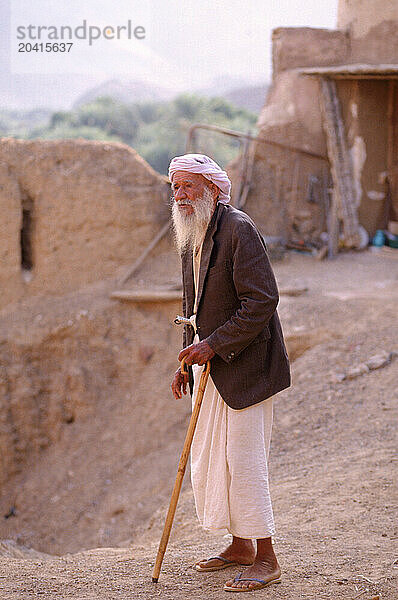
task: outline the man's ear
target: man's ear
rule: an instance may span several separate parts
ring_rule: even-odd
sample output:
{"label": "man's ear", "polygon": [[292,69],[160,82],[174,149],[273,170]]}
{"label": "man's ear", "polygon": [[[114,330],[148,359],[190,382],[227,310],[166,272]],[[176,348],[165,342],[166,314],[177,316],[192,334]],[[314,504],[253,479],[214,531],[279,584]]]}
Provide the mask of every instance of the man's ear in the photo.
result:
{"label": "man's ear", "polygon": [[212,193],[214,201],[218,196],[220,191],[217,185],[212,182],[209,182],[209,187]]}

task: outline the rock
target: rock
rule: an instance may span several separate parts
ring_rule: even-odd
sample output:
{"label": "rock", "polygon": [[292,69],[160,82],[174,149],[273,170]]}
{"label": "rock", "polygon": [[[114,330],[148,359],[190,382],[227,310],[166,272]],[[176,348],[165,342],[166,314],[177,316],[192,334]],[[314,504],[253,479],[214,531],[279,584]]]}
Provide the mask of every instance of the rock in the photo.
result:
{"label": "rock", "polygon": [[369,370],[374,370],[385,366],[390,363],[393,355],[389,352],[384,351],[371,357],[365,362]]}
{"label": "rock", "polygon": [[332,380],[338,383],[344,381],[346,378],[346,374],[341,372],[336,372],[333,377]]}
{"label": "rock", "polygon": [[338,372],[334,374],[333,381],[340,382],[346,380],[352,379],[356,378],[373,370],[381,368],[389,364],[394,357],[396,356],[397,352],[389,352],[383,351],[376,355],[374,355],[368,359],[365,363],[361,363],[352,367],[345,373]]}
{"label": "rock", "polygon": [[353,379],[362,375],[369,372],[370,369],[369,369],[368,365],[364,363],[361,363],[349,369],[346,374],[345,379]]}
{"label": "rock", "polygon": [[301,287],[292,287],[280,288],[279,293],[280,296],[289,296],[294,297],[299,296],[304,294],[308,291],[308,287],[304,286],[299,286]]}

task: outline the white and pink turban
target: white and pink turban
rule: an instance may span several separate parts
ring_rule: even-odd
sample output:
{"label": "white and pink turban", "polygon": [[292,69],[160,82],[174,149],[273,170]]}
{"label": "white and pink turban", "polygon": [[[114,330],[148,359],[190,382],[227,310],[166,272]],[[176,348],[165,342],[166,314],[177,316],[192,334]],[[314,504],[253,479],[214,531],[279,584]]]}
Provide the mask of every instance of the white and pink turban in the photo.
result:
{"label": "white and pink turban", "polygon": [[172,182],[173,175],[178,171],[186,171],[192,173],[199,173],[212,182],[219,188],[220,192],[218,198],[221,203],[228,203],[230,200],[231,182],[226,172],[213,160],[209,157],[203,154],[185,154],[185,155],[174,157],[171,161],[169,167],[169,180]]}

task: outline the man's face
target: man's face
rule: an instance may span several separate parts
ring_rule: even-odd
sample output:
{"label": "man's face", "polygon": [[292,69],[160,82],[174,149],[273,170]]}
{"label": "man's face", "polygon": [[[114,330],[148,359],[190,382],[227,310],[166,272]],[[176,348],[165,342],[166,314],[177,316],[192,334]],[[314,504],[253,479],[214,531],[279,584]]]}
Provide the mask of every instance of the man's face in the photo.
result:
{"label": "man's face", "polygon": [[172,188],[174,199],[182,216],[187,216],[193,214],[195,210],[195,202],[201,199],[206,189],[210,188],[213,193],[214,201],[216,197],[216,186],[208,181],[203,175],[196,173],[191,173],[183,171],[178,171],[173,175]]}

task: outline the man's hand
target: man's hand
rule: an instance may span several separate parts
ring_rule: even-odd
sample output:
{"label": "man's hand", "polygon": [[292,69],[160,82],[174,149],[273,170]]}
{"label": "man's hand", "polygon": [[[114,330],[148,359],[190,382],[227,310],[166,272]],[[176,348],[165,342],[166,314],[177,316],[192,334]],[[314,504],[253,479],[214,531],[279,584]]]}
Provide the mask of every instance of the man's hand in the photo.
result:
{"label": "man's hand", "polygon": [[196,344],[192,344],[183,349],[179,354],[178,359],[180,362],[184,356],[185,358],[185,363],[188,365],[196,364],[203,365],[215,355],[215,353],[206,341],[207,340],[203,340]]}
{"label": "man's hand", "polygon": [[[207,342],[204,340],[196,344],[192,344],[179,352],[178,360],[181,361],[184,356],[186,365],[196,364],[203,365],[215,355],[215,353],[211,348]],[[180,368],[178,368],[174,376],[171,386],[173,394],[176,399],[182,399],[182,393],[186,394],[189,378],[188,374],[182,373]]]}
{"label": "man's hand", "polygon": [[171,387],[173,394],[176,399],[181,399],[182,395],[181,388],[185,395],[187,390],[187,385],[189,378],[188,373],[181,373],[181,368],[178,369],[175,373]]}

